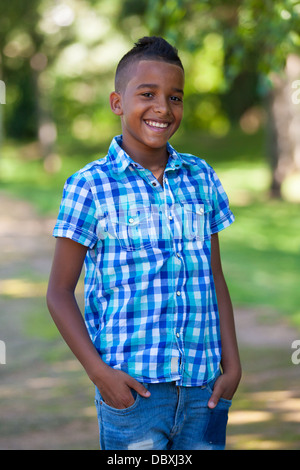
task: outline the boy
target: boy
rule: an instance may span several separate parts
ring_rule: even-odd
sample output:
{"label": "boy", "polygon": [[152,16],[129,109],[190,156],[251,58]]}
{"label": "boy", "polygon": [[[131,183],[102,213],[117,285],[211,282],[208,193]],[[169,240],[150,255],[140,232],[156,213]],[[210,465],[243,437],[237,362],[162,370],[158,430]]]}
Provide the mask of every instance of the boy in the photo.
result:
{"label": "boy", "polygon": [[[231,302],[222,271],[217,232],[231,224],[234,218],[229,208],[227,197],[213,169],[203,161],[191,155],[177,153],[168,142],[180,125],[183,113],[184,70],[176,50],[161,37],[144,37],[121,60],[116,71],[115,90],[110,96],[111,110],[121,118],[122,134],[113,139],[106,157],[91,163],[67,180],[54,233],[57,240],[47,297],[49,309],[59,330],[95,385],[100,434],[100,447],[104,450],[139,449],[173,450],[182,449],[224,449],[228,409],[240,379],[241,372]],[[84,260],[86,269],[85,282],[85,323],[76,302],[74,293]]]}

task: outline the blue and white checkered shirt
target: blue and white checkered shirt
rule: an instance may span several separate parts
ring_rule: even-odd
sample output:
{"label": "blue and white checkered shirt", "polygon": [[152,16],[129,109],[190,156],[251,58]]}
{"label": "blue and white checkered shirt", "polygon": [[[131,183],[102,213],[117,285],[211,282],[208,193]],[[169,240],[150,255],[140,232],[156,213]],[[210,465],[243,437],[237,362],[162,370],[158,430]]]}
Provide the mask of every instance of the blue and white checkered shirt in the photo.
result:
{"label": "blue and white checkered shirt", "polygon": [[121,148],[122,136],[118,136],[113,139],[107,156],[89,164],[69,178],[66,182],[57,222],[53,233],[54,237],[66,237],[88,247],[85,263],[85,320],[91,338],[103,361],[113,368],[123,370],[141,382],[153,382],[176,381],[177,385],[192,386],[203,385],[214,377],[219,369],[221,354],[218,308],[210,263],[211,245],[210,236],[230,225],[234,220],[225,192],[214,170],[203,160],[188,154],[179,154],[168,144],[169,159],[164,174],[163,188],[150,171],[132,160]]}

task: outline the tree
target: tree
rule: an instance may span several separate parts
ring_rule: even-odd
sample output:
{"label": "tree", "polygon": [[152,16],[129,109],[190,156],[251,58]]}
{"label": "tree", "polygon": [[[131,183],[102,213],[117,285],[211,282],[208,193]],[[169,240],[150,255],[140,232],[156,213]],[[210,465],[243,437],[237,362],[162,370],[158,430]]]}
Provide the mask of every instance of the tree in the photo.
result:
{"label": "tree", "polygon": [[22,140],[38,140],[40,145],[40,155],[46,160],[50,160],[55,150],[57,128],[63,134],[71,135],[75,128],[78,137],[88,136],[87,127],[93,132],[95,122],[101,115],[101,107],[104,101],[103,91],[114,74],[112,59],[116,54],[116,45],[120,51],[127,47],[126,42],[111,21],[121,5],[121,0],[85,0],[74,0],[55,2],[51,0],[32,0],[29,4],[20,0],[11,0],[7,3],[0,3],[0,36],[2,73],[8,89],[8,104],[5,119],[6,135],[12,138]]}
{"label": "tree", "polygon": [[[193,51],[202,46],[204,38],[213,32],[222,36],[224,56],[223,68],[225,80],[225,86],[221,92],[230,97],[230,104],[234,101],[232,97],[240,88],[241,83],[247,86],[253,86],[257,89],[249,97],[260,96],[264,102],[268,112],[268,154],[272,171],[271,196],[280,196],[283,181],[290,172],[300,170],[299,132],[295,130],[299,123],[299,105],[292,100],[293,88],[296,80],[300,77],[299,59],[300,49],[300,2],[296,0],[229,0],[225,2],[218,0],[194,2],[190,0],[173,1],[148,0],[147,16],[146,20],[151,33],[164,35],[165,37],[174,38],[180,43],[180,48]],[[245,98],[238,101],[243,106],[234,113],[233,117],[244,111],[243,107],[247,103]]]}
{"label": "tree", "polygon": [[32,0],[28,3],[19,0],[0,3],[0,77],[7,85],[7,103],[5,110],[6,133],[13,138],[26,139],[39,139],[44,157],[53,154],[56,136],[56,124],[62,132],[90,142],[99,138],[98,124],[99,120],[105,125],[101,108],[104,103],[103,90],[109,91],[117,59],[141,35],[161,35],[177,46],[183,54],[187,72],[185,101],[186,115],[185,122],[189,127],[197,126],[220,134],[228,129],[229,122],[239,121],[241,117],[253,104],[264,103],[269,115],[268,126],[269,157],[273,176],[272,195],[279,195],[282,183],[289,172],[299,169],[299,152],[298,133],[287,130],[295,127],[300,106],[292,102],[293,85],[300,77],[298,72],[291,78],[291,66],[299,54],[300,44],[300,1],[294,0],[138,0],[72,0],[57,2],[49,0]]}

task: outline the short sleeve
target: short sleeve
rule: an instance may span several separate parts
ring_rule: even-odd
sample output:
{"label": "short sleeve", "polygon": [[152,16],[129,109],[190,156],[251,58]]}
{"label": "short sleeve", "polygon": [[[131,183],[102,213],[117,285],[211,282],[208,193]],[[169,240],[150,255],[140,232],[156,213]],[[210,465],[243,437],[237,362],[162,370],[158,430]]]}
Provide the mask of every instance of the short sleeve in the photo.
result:
{"label": "short sleeve", "polygon": [[89,184],[84,177],[77,175],[72,175],[66,182],[64,187],[62,199],[57,220],[53,232],[53,237],[60,237],[69,238],[89,248],[93,248],[98,240],[97,233],[97,226],[96,207],[92,192]]}
{"label": "short sleeve", "polygon": [[211,234],[216,233],[224,229],[234,222],[235,218],[229,206],[229,201],[226,193],[215,171],[211,167],[212,196],[212,210],[210,215],[211,217],[210,226],[211,224]]}

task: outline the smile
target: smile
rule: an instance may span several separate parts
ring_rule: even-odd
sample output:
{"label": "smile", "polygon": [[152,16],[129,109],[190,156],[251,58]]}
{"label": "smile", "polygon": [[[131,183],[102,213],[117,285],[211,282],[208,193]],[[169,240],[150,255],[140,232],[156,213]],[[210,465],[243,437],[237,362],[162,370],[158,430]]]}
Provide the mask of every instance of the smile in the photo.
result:
{"label": "smile", "polygon": [[169,123],[163,123],[155,121],[147,120],[146,119],[146,124],[152,127],[163,128],[167,128],[169,125]]}

